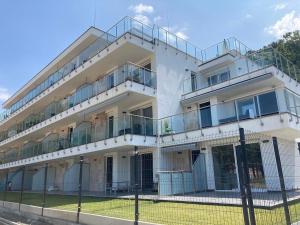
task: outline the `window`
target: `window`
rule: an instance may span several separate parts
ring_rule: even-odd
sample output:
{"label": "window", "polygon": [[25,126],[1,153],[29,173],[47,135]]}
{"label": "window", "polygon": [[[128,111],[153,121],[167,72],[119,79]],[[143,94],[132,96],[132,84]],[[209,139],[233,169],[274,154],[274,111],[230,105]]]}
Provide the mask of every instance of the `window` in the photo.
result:
{"label": "window", "polygon": [[237,178],[235,161],[234,154],[234,150],[232,145],[226,145],[224,146],[220,146],[212,147],[213,164],[215,181],[215,186],[216,190],[232,190],[237,188]]}
{"label": "window", "polygon": [[271,92],[263,94],[257,96],[258,100],[258,102],[260,109],[260,113],[262,116],[271,114],[278,113],[278,108],[276,95],[274,91],[272,92]]}
{"label": "window", "polygon": [[208,78],[208,85],[210,86],[218,84],[226,81],[230,79],[230,71],[228,70],[226,71],[220,72],[209,77]]}
{"label": "window", "polygon": [[210,102],[205,102],[207,103],[203,103],[199,105],[200,110],[200,114],[199,117],[200,115],[201,127],[203,128],[207,127],[211,127],[212,125],[211,109]]}
{"label": "window", "polygon": [[[297,97],[292,93],[286,90],[285,93],[285,97],[288,109],[289,112],[293,114],[296,114],[297,113],[296,108],[297,102],[296,104],[296,99],[298,99],[298,97]],[[297,101],[298,103],[298,100]]]}
{"label": "window", "polygon": [[254,102],[253,97],[252,97],[244,99],[238,100],[237,101],[237,108],[238,112],[239,120],[248,119],[252,119],[256,117],[256,113],[255,106]]}
{"label": "window", "polygon": [[233,122],[235,122],[237,119],[235,104],[234,100],[229,102],[226,102],[222,104],[218,105],[218,119],[220,124],[228,123]]}
{"label": "window", "polygon": [[144,135],[153,135],[153,121],[151,118],[153,117],[152,106],[141,109],[138,109],[131,112],[132,115],[136,115],[137,116],[132,116],[132,130],[133,134]]}
{"label": "window", "polygon": [[198,90],[197,89],[197,83],[196,74],[193,72],[191,72],[191,85],[192,91]]}

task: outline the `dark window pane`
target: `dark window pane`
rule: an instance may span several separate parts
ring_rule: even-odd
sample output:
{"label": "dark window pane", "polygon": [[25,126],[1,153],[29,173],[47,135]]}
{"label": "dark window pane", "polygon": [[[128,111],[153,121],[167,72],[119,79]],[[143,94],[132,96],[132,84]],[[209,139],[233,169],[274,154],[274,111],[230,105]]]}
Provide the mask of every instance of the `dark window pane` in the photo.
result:
{"label": "dark window pane", "polygon": [[227,145],[223,146],[220,146],[212,147],[213,160],[213,164],[215,180],[215,184],[216,190],[229,190],[236,189],[237,187],[237,178],[233,146],[231,145]]}
{"label": "dark window pane", "polygon": [[259,100],[260,109],[261,115],[266,115],[276,113],[278,113],[278,108],[276,96],[275,92],[272,92],[268,93],[262,94],[258,96]]}
{"label": "dark window pane", "polygon": [[200,116],[202,128],[209,127],[213,126],[212,125],[211,109],[210,104],[210,103],[209,102],[207,103],[200,104]]}

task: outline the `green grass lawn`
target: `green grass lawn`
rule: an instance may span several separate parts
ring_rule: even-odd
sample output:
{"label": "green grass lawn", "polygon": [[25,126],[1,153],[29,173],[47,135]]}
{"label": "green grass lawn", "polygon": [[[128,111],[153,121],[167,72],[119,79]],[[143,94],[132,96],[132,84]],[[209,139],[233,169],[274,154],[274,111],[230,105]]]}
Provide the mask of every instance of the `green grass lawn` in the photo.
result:
{"label": "green grass lawn", "polygon": [[[234,225],[244,224],[243,220],[242,207],[207,205],[182,203],[160,202],[156,202],[144,200],[139,201],[140,220],[148,222],[173,225],[178,224],[190,225],[193,224],[219,225],[223,224]],[[82,197],[82,212],[133,220],[134,218],[134,200],[124,199],[94,198],[96,197]],[[257,223],[258,225],[279,224],[285,224],[284,213],[283,208],[278,208],[271,210],[255,209]],[[77,211],[77,196],[47,195],[46,203],[46,207],[61,209],[71,211]],[[42,194],[24,193],[22,202],[29,205],[42,206]],[[290,205],[290,211],[293,222],[300,220],[300,202]],[[6,201],[19,202],[20,198],[20,193],[11,192],[6,195]],[[0,194],[0,199],[3,199],[3,195]]]}

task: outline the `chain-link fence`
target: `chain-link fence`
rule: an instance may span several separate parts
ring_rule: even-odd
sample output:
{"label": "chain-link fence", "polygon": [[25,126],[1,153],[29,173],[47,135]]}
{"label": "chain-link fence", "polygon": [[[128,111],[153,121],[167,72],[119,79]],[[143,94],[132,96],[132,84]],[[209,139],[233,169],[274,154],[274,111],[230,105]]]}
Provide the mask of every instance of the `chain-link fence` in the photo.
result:
{"label": "chain-link fence", "polygon": [[116,153],[108,151],[88,154],[83,156],[50,161],[45,163],[28,165],[0,171],[0,199],[4,207],[8,203],[15,203],[20,211],[25,206],[35,206],[41,209],[41,215],[47,216],[50,209],[59,212],[70,212],[75,222],[81,222],[81,216],[90,214],[113,219],[115,224],[121,219],[137,224],[138,222],[160,224],[192,224],[225,225],[254,224],[287,225],[295,223],[300,220],[300,152],[296,142],[256,133],[247,132],[241,129],[228,135],[222,133],[208,137],[203,136],[201,141],[192,142],[178,145],[170,145],[157,149],[137,147],[133,149],[122,149]]}

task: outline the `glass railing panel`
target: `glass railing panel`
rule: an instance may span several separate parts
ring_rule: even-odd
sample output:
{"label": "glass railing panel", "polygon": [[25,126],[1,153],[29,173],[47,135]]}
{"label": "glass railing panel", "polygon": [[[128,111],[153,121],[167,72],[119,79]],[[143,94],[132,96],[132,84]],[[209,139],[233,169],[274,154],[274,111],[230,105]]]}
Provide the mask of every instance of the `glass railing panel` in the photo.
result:
{"label": "glass railing panel", "polygon": [[177,48],[177,36],[173,34],[169,33],[166,33],[167,41],[168,44],[175,48]]}
{"label": "glass railing panel", "polygon": [[104,119],[105,120],[102,120],[98,122],[94,125],[92,136],[92,140],[95,142],[104,140],[108,138],[108,134],[107,130],[108,124],[108,120]]}
{"label": "glass railing panel", "polygon": [[187,131],[192,131],[200,128],[199,120],[197,111],[189,111],[191,112],[184,113],[183,116],[184,130]]}
{"label": "glass railing panel", "polygon": [[124,82],[125,82],[128,72],[128,66],[126,65],[124,65],[120,67],[115,71],[114,75],[115,73],[115,84],[116,86]]}
{"label": "glass railing panel", "polygon": [[218,105],[217,109],[218,121],[219,124],[223,124],[237,121],[237,116],[236,112],[235,103],[233,100],[232,102],[228,102],[224,103]]}
{"label": "glass railing panel", "polygon": [[255,104],[253,96],[248,98],[242,99],[237,100],[236,103],[238,118],[239,120],[252,119],[256,118],[257,114],[257,110]]}

